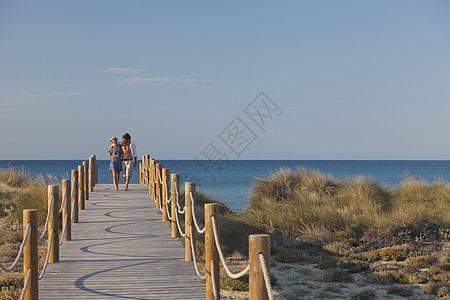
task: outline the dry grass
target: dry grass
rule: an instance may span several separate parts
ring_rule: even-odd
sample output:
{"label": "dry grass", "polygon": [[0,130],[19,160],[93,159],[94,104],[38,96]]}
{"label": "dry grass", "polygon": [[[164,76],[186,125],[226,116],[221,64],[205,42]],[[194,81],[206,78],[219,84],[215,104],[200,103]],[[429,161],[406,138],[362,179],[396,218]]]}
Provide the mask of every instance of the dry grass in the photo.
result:
{"label": "dry grass", "polygon": [[345,180],[339,180],[314,170],[282,168],[266,179],[257,179],[252,190],[249,207],[242,215],[242,220],[255,227],[270,233],[276,233],[296,239],[307,240],[320,243],[336,241],[339,232],[349,232],[345,242],[350,242],[356,238],[355,243],[366,234],[366,240],[377,240],[373,236],[375,232],[380,233],[394,234],[406,238],[420,240],[443,240],[448,238],[450,221],[450,217],[447,213],[450,209],[450,186],[440,182],[429,184],[422,180],[412,178],[408,178],[395,190],[390,190],[370,178],[358,177]]}

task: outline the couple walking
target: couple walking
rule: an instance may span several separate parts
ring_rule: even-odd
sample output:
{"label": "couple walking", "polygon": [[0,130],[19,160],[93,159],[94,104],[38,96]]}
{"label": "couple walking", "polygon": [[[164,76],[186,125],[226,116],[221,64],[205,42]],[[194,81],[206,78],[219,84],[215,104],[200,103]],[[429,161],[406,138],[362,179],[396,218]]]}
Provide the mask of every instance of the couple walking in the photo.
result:
{"label": "couple walking", "polygon": [[123,177],[125,185],[125,191],[129,191],[128,190],[129,181],[132,175],[133,169],[136,165],[137,159],[137,154],[136,145],[131,142],[131,137],[129,133],[125,133],[122,137],[122,141],[118,141],[117,137],[113,137],[109,139],[112,145],[110,147],[108,153],[111,159],[109,170],[112,171],[115,189],[117,192],[118,188],[120,175],[120,171],[124,172],[123,173]]}

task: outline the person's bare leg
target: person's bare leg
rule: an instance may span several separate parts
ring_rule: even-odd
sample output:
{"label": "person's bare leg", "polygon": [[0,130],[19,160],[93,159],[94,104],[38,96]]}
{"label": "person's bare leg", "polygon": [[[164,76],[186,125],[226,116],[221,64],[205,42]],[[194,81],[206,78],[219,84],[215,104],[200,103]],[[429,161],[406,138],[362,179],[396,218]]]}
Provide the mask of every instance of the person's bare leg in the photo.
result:
{"label": "person's bare leg", "polygon": [[124,177],[125,185],[125,191],[128,191],[128,187],[130,178],[131,177],[128,176]]}
{"label": "person's bare leg", "polygon": [[114,180],[115,190],[118,191],[119,183],[119,172],[114,172]]}

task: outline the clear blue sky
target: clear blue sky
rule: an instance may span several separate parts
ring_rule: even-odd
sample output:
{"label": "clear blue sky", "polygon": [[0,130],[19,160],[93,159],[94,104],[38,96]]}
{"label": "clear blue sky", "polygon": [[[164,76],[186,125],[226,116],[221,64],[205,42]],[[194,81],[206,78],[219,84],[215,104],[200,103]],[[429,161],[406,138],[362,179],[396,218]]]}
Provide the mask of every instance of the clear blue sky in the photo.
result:
{"label": "clear blue sky", "polygon": [[[149,153],[158,159],[193,159],[212,141],[233,159],[449,159],[450,152],[450,1],[145,1],[0,1],[0,123],[2,143],[0,159],[81,159],[93,154],[105,159],[110,137],[129,132],[140,153]],[[259,137],[238,157],[217,137],[235,117],[240,117]],[[265,133],[247,118],[243,110],[263,90],[283,111],[282,115],[269,121]]]}

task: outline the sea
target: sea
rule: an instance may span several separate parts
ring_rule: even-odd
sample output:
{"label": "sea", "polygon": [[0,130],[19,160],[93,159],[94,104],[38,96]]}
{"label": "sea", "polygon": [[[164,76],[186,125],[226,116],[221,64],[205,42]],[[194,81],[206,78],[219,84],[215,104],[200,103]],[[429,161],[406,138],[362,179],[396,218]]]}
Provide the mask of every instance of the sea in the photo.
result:
{"label": "sea", "polygon": [[[238,160],[230,161],[226,164],[217,164],[213,162],[190,160],[161,160],[162,168],[168,168],[171,173],[179,173],[182,186],[186,182],[196,182],[197,188],[205,192],[214,198],[223,202],[234,211],[242,211],[249,204],[249,196],[254,180],[258,178],[265,178],[282,167],[296,168],[301,167],[318,170],[339,179],[346,179],[360,175],[373,178],[386,187],[393,189],[399,185],[408,176],[419,178],[429,182],[440,180],[448,184],[450,180],[450,161],[424,160]],[[76,170],[78,165],[83,163],[79,160],[0,160],[0,168],[14,167],[23,168],[32,176],[49,174],[61,178],[70,178],[70,170]],[[112,176],[109,170],[109,160],[98,160],[99,166],[99,184],[112,184]],[[131,183],[140,183],[137,169],[131,179]],[[121,188],[123,183],[121,178]]]}

